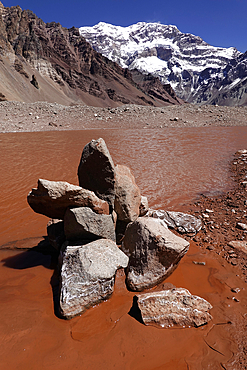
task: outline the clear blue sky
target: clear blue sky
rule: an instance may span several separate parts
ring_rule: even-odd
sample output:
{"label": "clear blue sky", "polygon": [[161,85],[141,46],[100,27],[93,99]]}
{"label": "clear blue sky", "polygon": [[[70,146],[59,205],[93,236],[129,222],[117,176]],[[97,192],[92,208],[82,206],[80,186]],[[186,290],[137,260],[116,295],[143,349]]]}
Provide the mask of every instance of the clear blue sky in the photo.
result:
{"label": "clear blue sky", "polygon": [[4,6],[7,7],[18,5],[23,9],[29,9],[46,22],[54,21],[61,23],[62,26],[69,28],[73,26],[77,27],[94,25],[101,21],[107,22],[116,25],[127,26],[142,21],[176,25],[180,31],[191,33],[201,37],[207,42],[212,45],[225,47],[234,46],[239,50],[243,52],[247,51],[247,0],[155,0],[72,0],[68,1],[64,0],[44,0],[40,1],[28,0],[1,0]]}

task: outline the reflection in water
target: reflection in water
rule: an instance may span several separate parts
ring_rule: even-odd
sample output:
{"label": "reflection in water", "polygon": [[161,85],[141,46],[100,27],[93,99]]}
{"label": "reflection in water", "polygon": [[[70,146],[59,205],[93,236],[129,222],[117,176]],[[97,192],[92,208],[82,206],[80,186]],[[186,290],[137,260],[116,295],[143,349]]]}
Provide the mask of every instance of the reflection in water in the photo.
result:
{"label": "reflection in water", "polygon": [[111,153],[115,164],[125,164],[131,168],[143,195],[148,196],[150,207],[180,210],[183,205],[196,198],[199,193],[206,192],[212,193],[225,190],[230,184],[228,169],[228,162],[235,151],[246,146],[247,128],[243,127],[220,127],[208,128],[179,128],[128,130],[94,130],[55,132],[18,133],[0,134],[1,162],[0,182],[1,186],[0,215],[0,236],[1,244],[11,241],[44,234],[47,218],[36,214],[27,206],[26,197],[29,191],[37,185],[38,178],[44,178],[50,180],[62,180],[77,184],[77,168],[84,145],[92,139],[104,138]]}

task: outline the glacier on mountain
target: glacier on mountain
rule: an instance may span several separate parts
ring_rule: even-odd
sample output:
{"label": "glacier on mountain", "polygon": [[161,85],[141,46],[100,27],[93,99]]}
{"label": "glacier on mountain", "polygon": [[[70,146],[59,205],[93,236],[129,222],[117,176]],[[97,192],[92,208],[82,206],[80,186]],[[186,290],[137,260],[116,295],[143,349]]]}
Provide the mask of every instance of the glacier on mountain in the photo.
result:
{"label": "glacier on mountain", "polygon": [[219,90],[222,81],[226,79],[226,67],[234,63],[243,54],[233,47],[225,48],[212,46],[208,44],[199,37],[188,33],[182,33],[176,26],[142,22],[127,27],[117,26],[101,22],[92,27],[82,27],[79,29],[80,33],[93,47],[98,52],[110,59],[116,62],[124,68],[136,69],[143,73],[150,73],[161,80],[164,83],[170,83],[178,96],[183,99],[190,102],[201,103],[213,102],[213,100]]}

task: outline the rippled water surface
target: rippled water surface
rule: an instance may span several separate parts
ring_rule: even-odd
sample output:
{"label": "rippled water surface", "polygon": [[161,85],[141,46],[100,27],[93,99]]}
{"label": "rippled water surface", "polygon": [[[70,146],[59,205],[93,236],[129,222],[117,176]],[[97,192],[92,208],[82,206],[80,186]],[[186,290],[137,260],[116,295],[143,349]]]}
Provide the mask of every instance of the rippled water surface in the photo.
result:
{"label": "rippled water surface", "polygon": [[190,201],[194,200],[201,192],[208,192],[213,193],[226,190],[231,184],[228,164],[236,150],[247,147],[247,127],[208,127],[206,128],[180,128],[129,130],[96,130],[53,132],[19,133],[0,134],[0,151],[1,163],[0,180],[1,188],[0,211],[0,244],[11,241],[45,234],[47,218],[36,214],[27,206],[26,197],[29,191],[37,185],[38,178],[44,178],[50,180],[62,180],[77,184],[77,169],[83,147],[92,139],[104,137],[115,164],[125,164],[131,168],[143,195],[147,196],[151,207],[179,210]]}

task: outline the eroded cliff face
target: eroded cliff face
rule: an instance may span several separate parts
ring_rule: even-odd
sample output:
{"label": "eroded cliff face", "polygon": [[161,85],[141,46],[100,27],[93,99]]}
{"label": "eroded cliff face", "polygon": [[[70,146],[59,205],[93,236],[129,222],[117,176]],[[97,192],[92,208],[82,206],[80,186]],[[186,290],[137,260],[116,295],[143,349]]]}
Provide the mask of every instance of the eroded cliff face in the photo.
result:
{"label": "eroded cliff face", "polygon": [[[66,29],[58,23],[45,23],[29,10],[23,10],[18,6],[6,8],[0,2],[0,69],[1,79],[0,92],[6,96],[8,100],[17,100],[32,101],[39,100],[56,101],[61,103],[82,102],[89,105],[104,106],[115,106],[132,103],[137,104],[159,106],[170,104],[178,104],[181,102],[162,89],[162,85],[158,86],[160,90],[158,95],[150,94],[137,83],[133,81],[130,71],[122,68],[116,63],[97,53],[79,33],[77,28]],[[35,75],[40,89],[35,89],[34,85],[30,87],[30,81],[33,74]]]}

